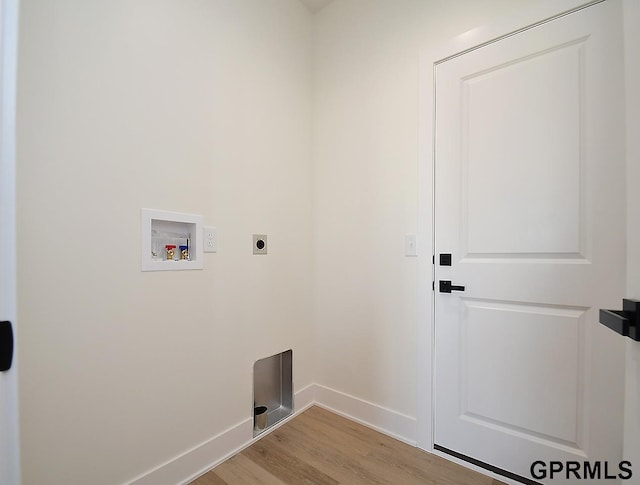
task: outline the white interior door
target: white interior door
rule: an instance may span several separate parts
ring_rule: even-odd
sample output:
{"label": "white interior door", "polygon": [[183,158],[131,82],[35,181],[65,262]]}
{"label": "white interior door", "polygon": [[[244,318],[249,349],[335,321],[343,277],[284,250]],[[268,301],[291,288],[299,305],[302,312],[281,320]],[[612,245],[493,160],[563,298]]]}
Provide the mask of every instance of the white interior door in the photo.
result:
{"label": "white interior door", "polygon": [[[17,0],[0,0],[0,231],[0,321],[11,321],[15,329],[16,320],[15,211],[15,114],[17,38]],[[20,475],[18,439],[17,381],[18,376],[14,358],[13,366],[7,372],[0,372],[0,484],[15,485],[20,484]]]}
{"label": "white interior door", "polygon": [[[619,2],[611,0],[548,21],[439,64],[436,68],[435,221],[436,274],[435,447],[453,452],[529,479],[534,461],[610,461],[615,473],[622,455],[624,339],[598,323],[598,308],[620,307],[625,281],[625,222],[621,13]],[[565,470],[554,476],[553,483],[586,483]],[[439,292],[440,280],[465,287],[464,291]],[[440,265],[439,254],[452,253],[452,266]]]}

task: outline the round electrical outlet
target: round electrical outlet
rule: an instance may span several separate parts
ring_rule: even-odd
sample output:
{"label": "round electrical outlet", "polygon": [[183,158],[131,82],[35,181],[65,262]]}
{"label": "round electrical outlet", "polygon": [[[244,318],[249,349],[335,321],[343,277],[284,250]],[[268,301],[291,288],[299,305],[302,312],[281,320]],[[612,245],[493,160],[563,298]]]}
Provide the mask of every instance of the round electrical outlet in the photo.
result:
{"label": "round electrical outlet", "polygon": [[257,235],[253,234],[253,254],[256,255],[267,254],[267,235]]}

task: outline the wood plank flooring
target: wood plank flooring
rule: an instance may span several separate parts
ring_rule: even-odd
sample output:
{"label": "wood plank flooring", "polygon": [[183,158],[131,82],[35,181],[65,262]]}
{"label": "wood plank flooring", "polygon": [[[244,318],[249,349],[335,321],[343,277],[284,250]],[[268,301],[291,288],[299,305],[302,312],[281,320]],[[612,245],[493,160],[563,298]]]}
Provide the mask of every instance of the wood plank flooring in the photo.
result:
{"label": "wood plank flooring", "polygon": [[355,485],[362,484],[409,485],[416,484],[446,485],[505,485],[500,482],[425,452],[318,407],[314,406],[191,483],[191,485],[257,485],[344,484]]}

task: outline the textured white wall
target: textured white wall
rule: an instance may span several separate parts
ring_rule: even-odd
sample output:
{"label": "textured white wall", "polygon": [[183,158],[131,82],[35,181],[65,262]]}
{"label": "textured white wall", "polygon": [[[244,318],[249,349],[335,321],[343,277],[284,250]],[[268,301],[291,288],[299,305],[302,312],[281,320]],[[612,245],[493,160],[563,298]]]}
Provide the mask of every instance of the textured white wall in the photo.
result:
{"label": "textured white wall", "polygon": [[[255,360],[293,347],[296,389],[313,382],[311,315],[311,167],[310,163],[311,15],[297,0],[25,0],[21,1],[18,119],[18,284],[20,325],[20,391],[24,484],[121,484],[252,416],[252,365]],[[205,255],[204,271],[140,273],[140,207],[202,214],[206,223],[219,227],[219,253]],[[251,233],[269,234],[269,256],[251,256]]]}
{"label": "textured white wall", "polygon": [[[627,209],[628,232],[627,237],[627,297],[640,300],[640,196],[637,183],[640,178],[640,140],[638,136],[640,129],[640,94],[638,90],[640,83],[640,3],[636,0],[623,0],[624,14],[626,79],[627,137]],[[625,420],[625,441],[624,448],[625,458],[633,462],[634,468],[634,476],[630,483],[640,484],[640,342],[628,341],[627,346],[627,358]]]}

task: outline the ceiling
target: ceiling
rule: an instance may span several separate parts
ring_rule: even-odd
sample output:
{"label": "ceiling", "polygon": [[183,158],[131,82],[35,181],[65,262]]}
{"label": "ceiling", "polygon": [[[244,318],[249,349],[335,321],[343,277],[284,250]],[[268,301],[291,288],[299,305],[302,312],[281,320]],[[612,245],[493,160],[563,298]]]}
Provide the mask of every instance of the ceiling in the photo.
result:
{"label": "ceiling", "polygon": [[310,11],[315,13],[333,1],[334,0],[300,0]]}

